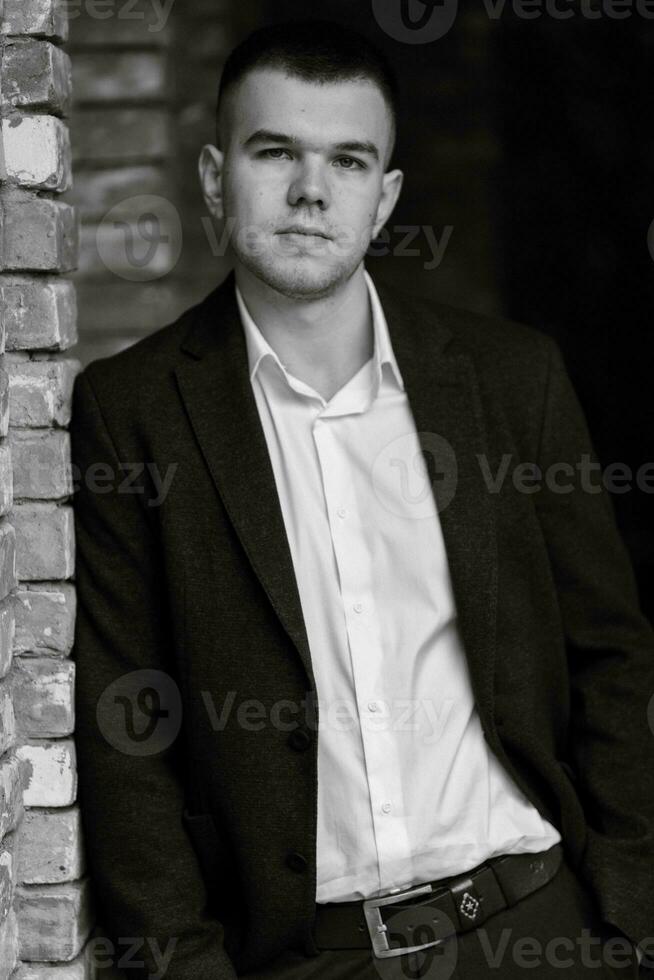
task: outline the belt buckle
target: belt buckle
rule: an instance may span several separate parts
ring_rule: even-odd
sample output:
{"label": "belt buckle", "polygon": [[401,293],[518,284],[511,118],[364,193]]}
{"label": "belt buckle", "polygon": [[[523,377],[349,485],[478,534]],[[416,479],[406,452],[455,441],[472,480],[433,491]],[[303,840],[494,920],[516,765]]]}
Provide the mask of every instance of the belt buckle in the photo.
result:
{"label": "belt buckle", "polygon": [[396,948],[390,947],[387,936],[387,926],[383,921],[379,908],[414,896],[427,894],[433,891],[431,884],[426,884],[404,892],[399,892],[378,898],[363,899],[363,912],[368,928],[374,955],[379,958],[388,958],[419,951],[441,944],[445,940],[439,939],[415,946]]}

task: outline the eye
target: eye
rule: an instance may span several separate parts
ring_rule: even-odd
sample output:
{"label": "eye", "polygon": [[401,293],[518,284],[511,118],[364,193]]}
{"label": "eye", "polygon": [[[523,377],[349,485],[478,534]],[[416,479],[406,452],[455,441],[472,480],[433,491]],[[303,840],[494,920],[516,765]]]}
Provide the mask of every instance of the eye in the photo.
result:
{"label": "eye", "polygon": [[282,147],[274,147],[263,150],[260,155],[265,157],[267,156],[271,159],[281,159],[283,158],[277,154],[289,153],[286,149]]}
{"label": "eye", "polygon": [[355,158],[345,156],[337,159],[342,163],[351,164],[354,166],[347,165],[343,165],[341,169],[365,169],[365,164]]}

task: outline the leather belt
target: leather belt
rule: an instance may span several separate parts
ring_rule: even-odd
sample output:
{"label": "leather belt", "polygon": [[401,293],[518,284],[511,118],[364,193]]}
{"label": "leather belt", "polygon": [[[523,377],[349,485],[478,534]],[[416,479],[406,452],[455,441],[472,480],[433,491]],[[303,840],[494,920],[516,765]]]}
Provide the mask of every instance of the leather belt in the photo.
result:
{"label": "leather belt", "polygon": [[496,912],[512,906],[550,881],[559,869],[563,859],[563,849],[560,842],[545,851],[493,857],[467,872],[382,896],[358,901],[317,903],[313,934],[317,950],[346,949],[371,949],[376,957],[383,958],[416,952],[443,943],[449,936],[474,930]]}

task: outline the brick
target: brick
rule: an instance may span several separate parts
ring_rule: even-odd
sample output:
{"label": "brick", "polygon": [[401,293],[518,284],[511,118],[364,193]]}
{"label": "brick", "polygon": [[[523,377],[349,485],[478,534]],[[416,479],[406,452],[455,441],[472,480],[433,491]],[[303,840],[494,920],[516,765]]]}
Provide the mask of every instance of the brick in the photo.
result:
{"label": "brick", "polygon": [[15,749],[8,756],[0,762],[0,838],[4,836],[18,825],[24,813],[23,793],[30,775],[30,768],[28,763],[20,758]]}
{"label": "brick", "polygon": [[18,961],[19,952],[18,923],[16,914],[14,910],[10,909],[5,919],[0,927],[0,980],[8,980],[14,977],[14,971]]}
{"label": "brick", "polygon": [[74,880],[82,876],[86,869],[85,852],[83,841],[80,809],[77,805],[57,810],[29,808],[14,833],[15,840],[14,853],[15,880],[24,884],[51,884]]}
{"label": "brick", "polygon": [[30,202],[7,200],[4,205],[4,246],[3,267],[10,270],[57,271],[64,272],[76,269],[79,231],[78,217],[70,205],[49,198],[34,197]]}
{"label": "brick", "polygon": [[4,19],[0,28],[0,33],[11,35],[29,35],[49,38],[53,40],[66,41],[68,34],[68,25],[65,10],[65,4],[56,0],[5,0],[4,9]]}
{"label": "brick", "polygon": [[0,320],[6,340],[7,351],[33,349],[66,349],[77,343],[77,308],[75,287],[71,280],[45,277],[36,280],[17,277],[5,277],[0,283]]}
{"label": "brick", "polygon": [[59,884],[32,886],[18,886],[15,891],[15,905],[19,926],[19,954],[21,959],[36,961],[69,961],[79,954],[91,930],[93,922],[93,908],[89,878],[85,877],[79,881]]}
{"label": "brick", "polygon": [[4,679],[0,684],[0,754],[3,754],[15,744],[16,738],[16,721],[12,696],[13,690],[11,676]]}
{"label": "brick", "polygon": [[13,491],[15,499],[40,500],[57,499],[68,496],[72,493],[72,473],[70,463],[70,440],[68,432],[57,429],[11,429],[9,437],[13,470]]}
{"label": "brick", "polygon": [[17,113],[6,118],[0,123],[2,138],[5,173],[4,179],[23,187],[41,190],[64,191],[72,185],[70,137],[67,125],[54,116]]}
{"label": "brick", "polygon": [[0,678],[5,677],[11,667],[15,635],[15,606],[16,594],[6,597],[0,604]]}
{"label": "brick", "polygon": [[56,738],[72,734],[74,727],[74,689],[75,663],[70,659],[34,658],[15,658],[11,676],[11,689],[14,695],[13,708],[15,713],[16,729],[21,736],[40,738]]}
{"label": "brick", "polygon": [[69,655],[73,648],[76,604],[76,594],[74,586],[68,583],[39,583],[39,585],[20,586],[10,601],[15,615],[15,625],[13,637],[13,650],[15,655]]}
{"label": "brick", "polygon": [[[212,64],[217,73],[220,63],[224,61],[237,39],[229,26],[232,22],[231,13],[226,17],[220,11],[217,4],[210,2],[205,10],[198,10],[195,1],[185,20],[184,41],[186,50],[192,50],[197,61]],[[214,73],[214,84],[211,91],[215,103],[215,88],[217,88],[217,77]],[[193,91],[198,92],[197,86]]]}
{"label": "brick", "polygon": [[[122,46],[145,48],[150,47],[158,48],[169,44],[171,40],[170,18],[160,12],[160,8],[149,0],[131,0],[128,7],[123,0],[114,0],[114,4],[108,7],[105,2],[105,9],[113,10],[111,16],[95,17],[86,15],[79,0],[76,6],[72,1],[69,7],[70,29],[70,40],[69,49],[74,51],[97,47],[107,47],[118,48]],[[170,10],[169,6],[164,5],[165,9]]]}
{"label": "brick", "polygon": [[5,368],[7,364],[5,359],[5,355],[0,355],[0,437],[4,437],[8,434],[9,424],[9,374]]}
{"label": "brick", "polygon": [[130,281],[149,281],[159,279],[173,271],[179,257],[180,238],[175,223],[168,224],[165,215],[163,220],[157,219],[156,223],[147,219],[145,239],[139,217],[125,223],[109,219],[98,225],[82,225],[79,270],[81,275],[99,278],[112,274],[119,279]]}
{"label": "brick", "polygon": [[6,43],[1,75],[2,87],[2,104],[10,108],[29,108],[66,116],[70,108],[71,92],[71,64],[69,55],[48,41],[19,39]]}
{"label": "brick", "polygon": [[150,283],[144,283],[117,281],[92,283],[81,281],[77,284],[77,298],[79,310],[79,320],[85,332],[97,334],[101,337],[118,329],[143,334],[171,321],[189,305],[200,300],[204,294],[201,288],[191,294],[184,283],[158,280]]}
{"label": "brick", "polygon": [[44,739],[40,740],[31,739],[19,745],[16,750],[18,757],[28,767],[28,775],[23,800],[25,806],[54,807],[70,806],[75,800],[77,785],[75,745],[71,737],[53,740]]}
{"label": "brick", "polygon": [[[155,195],[164,196],[170,193],[170,180],[162,168],[152,165],[95,169],[76,168],[73,188],[67,194],[67,200],[78,208],[85,222],[102,218],[109,209],[117,216],[132,217],[130,200],[139,195]],[[127,202],[121,215],[123,202]]]}
{"label": "brick", "polygon": [[10,833],[4,837],[0,845],[0,922],[4,922],[11,908],[14,893],[15,871],[15,852],[16,846],[15,833]]}
{"label": "brick", "polygon": [[14,427],[39,427],[55,425],[66,426],[70,422],[74,378],[83,366],[77,359],[64,359],[14,360],[11,355],[7,355],[7,362],[9,377],[9,413],[10,425]]}
{"label": "brick", "polygon": [[[95,964],[98,959],[97,944],[91,939],[77,957],[63,964],[41,963],[19,963],[10,980],[96,980],[97,973]],[[115,973],[113,976],[106,975],[106,980],[119,980]]]}
{"label": "brick", "polygon": [[108,52],[97,51],[77,53],[73,63],[73,81],[78,103],[91,102],[97,103],[117,101],[123,102],[136,101],[141,104],[149,100],[168,98],[165,53],[155,51],[140,51]]}
{"label": "brick", "polygon": [[73,160],[76,166],[83,162],[129,163],[159,159],[172,155],[173,149],[171,141],[169,113],[161,109],[127,108],[80,109],[75,111],[75,125],[72,132]]}
{"label": "brick", "polygon": [[9,445],[5,443],[0,443],[0,517],[5,515],[10,511],[13,504],[13,478],[12,459]]}
{"label": "brick", "polygon": [[17,584],[17,544],[14,528],[7,518],[1,518],[0,523],[0,599],[4,599]]}
{"label": "brick", "polygon": [[59,506],[45,502],[16,503],[9,516],[16,533],[16,564],[19,578],[24,581],[66,579],[73,575],[75,550],[73,513],[71,506]]}

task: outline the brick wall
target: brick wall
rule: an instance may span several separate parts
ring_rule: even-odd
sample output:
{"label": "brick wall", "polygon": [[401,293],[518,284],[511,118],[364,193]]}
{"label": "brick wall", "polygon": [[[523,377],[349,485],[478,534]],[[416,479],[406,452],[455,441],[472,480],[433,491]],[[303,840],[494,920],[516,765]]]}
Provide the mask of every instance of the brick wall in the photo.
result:
{"label": "brick wall", "polygon": [[[122,16],[118,5],[108,17],[96,17],[94,7],[82,4],[71,21],[68,49],[71,55],[74,85],[71,133],[75,175],[74,186],[66,197],[75,207],[80,219],[81,241],[79,266],[75,276],[79,307],[79,345],[77,353],[83,362],[118,351],[149,329],[164,322],[169,307],[175,302],[166,278],[173,264],[172,251],[174,232],[155,200],[170,201],[174,209],[170,172],[171,144],[170,71],[169,54],[170,30],[168,21],[159,24],[152,4],[140,2],[129,6],[130,17]],[[164,227],[154,227],[147,218],[143,236],[139,228],[144,213],[155,212],[157,221],[163,217]],[[150,230],[154,239],[152,253],[143,266],[137,264],[147,253]],[[132,241],[137,262],[133,262],[128,242]]]}
{"label": "brick wall", "polygon": [[75,183],[64,199],[75,205],[81,224],[80,262],[75,277],[79,306],[79,344],[76,352],[82,363],[116,352],[169,321],[199,299],[226,274],[229,265],[213,250],[198,179],[197,160],[202,143],[214,140],[214,110],[220,65],[238,36],[254,24],[259,0],[251,0],[247,9],[231,0],[194,0],[168,8],[167,14],[147,0],[108,5],[107,16],[97,17],[93,4],[81,5],[70,22],[69,50],[72,61],[74,93],[71,124]]}
{"label": "brick wall", "polygon": [[[197,270],[197,239],[211,246],[201,221],[203,208],[195,167],[200,144],[213,138],[213,110],[219,53],[229,46],[225,8],[196,0],[189,17],[156,28],[138,12],[152,14],[153,4],[129,3],[130,18],[90,16],[95,6],[65,4],[53,0],[0,0],[0,967],[0,980],[86,980],[109,960],[95,914],[77,803],[74,731],[74,534],[68,426],[73,380],[85,361],[117,350],[170,319],[227,271]],[[125,251],[124,227],[138,235],[149,195],[164,203],[156,253],[140,276]],[[175,255],[175,222],[183,211],[192,247]],[[189,186],[187,168],[193,166],[195,186]]]}
{"label": "brick wall", "polygon": [[68,24],[53,0],[6,0],[0,7],[0,81],[1,101],[0,186],[0,534],[0,980],[10,976],[26,980],[56,976],[70,980],[91,976],[88,939],[93,921],[76,798],[73,699],[74,554],[68,426],[72,383],[81,363],[70,352],[77,339],[75,290],[68,276],[77,264],[78,237],[75,211],[60,197],[71,185],[71,153],[67,121],[71,89],[70,58],[63,48]]}

